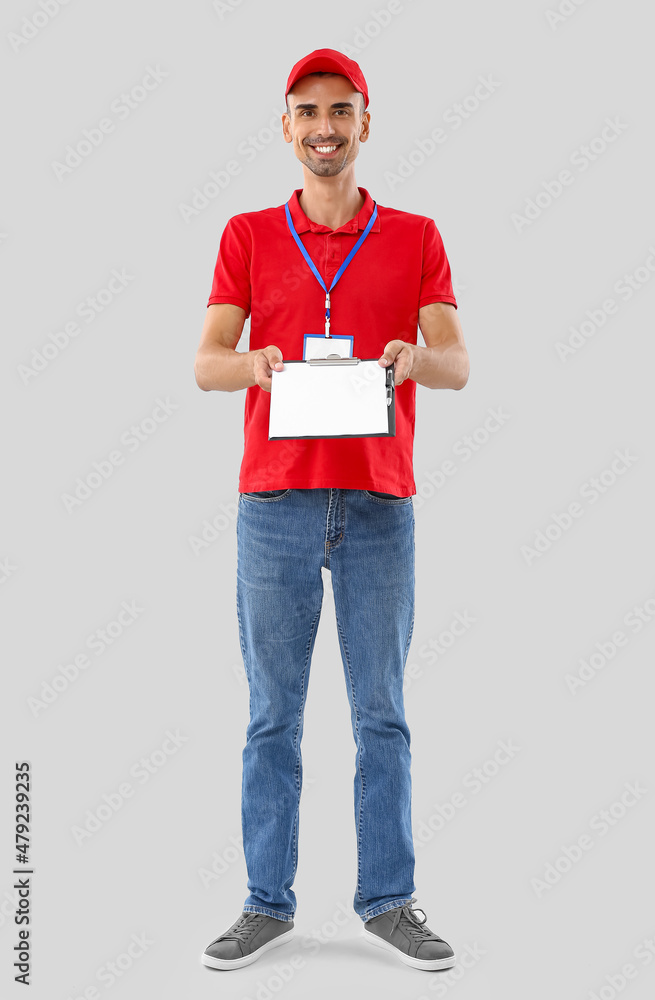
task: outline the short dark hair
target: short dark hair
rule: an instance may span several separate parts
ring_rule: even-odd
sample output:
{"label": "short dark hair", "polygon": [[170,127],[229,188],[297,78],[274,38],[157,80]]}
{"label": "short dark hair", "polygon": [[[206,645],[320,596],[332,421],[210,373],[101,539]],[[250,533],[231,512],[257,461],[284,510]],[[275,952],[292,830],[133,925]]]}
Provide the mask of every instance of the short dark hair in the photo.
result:
{"label": "short dark hair", "polygon": [[[326,71],[317,71],[307,75],[325,76],[328,75],[341,75]],[[358,92],[361,99],[361,113],[363,117],[365,110],[365,102],[364,95],[360,92]],[[291,116],[288,99],[287,97],[286,111],[289,116]]]}

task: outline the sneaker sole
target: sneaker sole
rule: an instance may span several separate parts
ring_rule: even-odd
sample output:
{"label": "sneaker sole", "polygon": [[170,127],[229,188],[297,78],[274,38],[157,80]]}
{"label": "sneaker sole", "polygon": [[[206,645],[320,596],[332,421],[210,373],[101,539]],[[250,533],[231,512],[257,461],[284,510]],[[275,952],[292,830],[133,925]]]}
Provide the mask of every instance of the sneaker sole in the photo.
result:
{"label": "sneaker sole", "polygon": [[392,953],[405,964],[411,967],[428,971],[435,971],[452,967],[456,964],[456,955],[440,959],[424,960],[411,957],[401,951],[391,943],[374,934],[363,927],[361,934],[369,943]]}
{"label": "sneaker sole", "polygon": [[254,952],[239,959],[232,960],[215,958],[204,953],[201,957],[201,963],[206,966],[212,968],[226,970],[234,969],[244,967],[256,961],[263,953],[288,941],[294,936],[295,931],[295,927],[271,940],[258,948]]}

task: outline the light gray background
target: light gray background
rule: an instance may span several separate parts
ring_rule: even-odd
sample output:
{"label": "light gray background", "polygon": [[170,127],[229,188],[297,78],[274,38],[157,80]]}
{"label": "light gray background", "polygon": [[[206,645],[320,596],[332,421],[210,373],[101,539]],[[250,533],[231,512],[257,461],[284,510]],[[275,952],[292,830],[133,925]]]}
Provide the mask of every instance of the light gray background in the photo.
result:
{"label": "light gray background", "polygon": [[[230,13],[203,3],[68,3],[16,52],[9,39],[40,6],[10,0],[2,13],[3,171],[0,250],[3,281],[3,516],[0,546],[4,640],[1,944],[3,982],[12,981],[13,761],[28,758],[33,766],[33,989],[35,998],[81,997],[89,986],[110,997],[329,997],[336,991],[413,999],[451,995],[459,1000],[652,997],[655,973],[640,943],[653,936],[653,617],[652,296],[653,205],[652,40],[643,3],[568,3],[571,15],[549,24],[556,2],[414,2],[310,4],[233,0]],[[323,45],[351,51],[370,83],[371,136],[360,155],[355,176],[380,204],[434,217],[449,256],[472,366],[463,392],[417,390],[416,447],[417,606],[405,704],[412,735],[417,904],[463,959],[454,972],[426,975],[366,946],[352,908],[356,866],[352,789],[355,755],[329,582],[312,666],[306,717],[296,940],[238,973],[211,972],[198,963],[203,948],[234,921],[246,896],[246,867],[239,848],[241,759],[248,709],[235,612],[235,524],[245,393],[201,393],[192,371],[221,234],[231,215],[283,203],[302,182],[301,167],[277,131],[253,157],[240,145],[281,116],[285,81],[294,61]],[[63,180],[51,166],[109,113],[116,129]],[[118,447],[125,463],[70,514],[61,498]],[[242,171],[188,223],[179,207],[233,158]],[[135,793],[80,846],[71,831],[127,780]],[[520,233],[511,219],[565,168],[575,180]],[[391,188],[386,175],[439,125],[448,137],[404,182]],[[133,600],[142,611],[101,656],[89,650],[86,639]],[[19,374],[55,333],[77,317],[81,332],[26,384]],[[555,347],[610,297],[618,307],[566,362]],[[76,315],[78,304],[106,287],[113,268],[131,275],[128,286],[90,323]],[[29,704],[85,649],[91,664],[36,717]],[[618,629],[627,642],[573,694],[566,680]],[[168,76],[122,122],[109,105],[140,82],[150,65]],[[177,407],[132,454],[120,440],[167,396]],[[480,77],[494,77],[496,89],[457,130],[443,116],[475,90]],[[160,750],[168,729],[188,738],[144,783],[130,774],[134,764]],[[601,133],[609,117],[625,126],[584,171],[570,157]],[[580,488],[612,466],[617,449],[635,457],[592,503]],[[97,978],[141,933],[151,942],[120,979]],[[428,642],[444,642],[456,612],[476,620],[434,663],[425,656]],[[583,512],[558,539],[552,518],[577,500]],[[567,872],[563,851],[586,833],[593,844]],[[549,550],[529,561],[522,550],[550,525]],[[214,519],[215,539],[197,554],[189,541]],[[466,802],[440,827],[439,809],[459,791]],[[457,470],[436,492],[430,479],[449,458]],[[494,434],[481,431],[490,407],[508,416]],[[628,300],[614,289],[625,273],[642,283]],[[520,748],[502,765],[491,763],[501,740]],[[477,430],[478,450],[465,462],[459,442]],[[466,775],[485,766],[489,780],[475,793]],[[644,790],[630,807],[616,805],[634,782]],[[556,862],[561,870],[547,891],[534,886]],[[612,806],[616,818],[603,835],[595,817]],[[624,620],[634,607],[646,608],[639,632]],[[636,977],[609,985],[627,962]],[[377,31],[373,12],[387,12],[389,23]]]}

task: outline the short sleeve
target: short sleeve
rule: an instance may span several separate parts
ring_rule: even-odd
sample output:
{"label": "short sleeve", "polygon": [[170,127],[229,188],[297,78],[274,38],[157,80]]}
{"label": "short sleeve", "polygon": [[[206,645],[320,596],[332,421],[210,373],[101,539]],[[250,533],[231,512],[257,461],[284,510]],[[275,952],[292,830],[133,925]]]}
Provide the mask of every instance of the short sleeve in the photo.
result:
{"label": "short sleeve", "polygon": [[237,305],[246,310],[246,318],[250,315],[251,297],[250,266],[252,241],[248,226],[238,221],[238,217],[229,218],[222,235],[213,277],[211,291],[207,306],[217,303],[229,303]]}
{"label": "short sleeve", "polygon": [[457,309],[457,305],[452,286],[450,266],[443,244],[441,236],[433,220],[429,219],[426,224],[423,237],[423,250],[421,283],[419,299],[419,308],[434,302],[441,301],[452,303]]}

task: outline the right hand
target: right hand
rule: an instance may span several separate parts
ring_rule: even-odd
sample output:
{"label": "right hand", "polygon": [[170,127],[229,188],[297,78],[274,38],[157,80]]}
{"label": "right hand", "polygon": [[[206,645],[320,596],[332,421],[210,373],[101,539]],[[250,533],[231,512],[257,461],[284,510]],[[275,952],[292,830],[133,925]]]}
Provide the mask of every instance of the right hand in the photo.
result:
{"label": "right hand", "polygon": [[269,346],[255,352],[253,358],[253,376],[257,385],[264,390],[270,392],[272,383],[272,370],[280,371],[283,370],[282,354],[278,347],[273,346]]}

